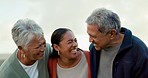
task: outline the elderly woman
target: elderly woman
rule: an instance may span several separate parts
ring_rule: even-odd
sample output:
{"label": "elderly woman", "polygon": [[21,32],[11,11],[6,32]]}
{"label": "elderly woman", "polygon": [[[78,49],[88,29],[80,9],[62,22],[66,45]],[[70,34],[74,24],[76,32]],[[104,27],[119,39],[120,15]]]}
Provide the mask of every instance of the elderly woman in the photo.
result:
{"label": "elderly woman", "polygon": [[3,78],[49,78],[48,70],[47,66],[47,62],[48,58],[51,53],[50,45],[46,43],[43,32],[40,26],[36,24],[33,20],[27,19],[22,19],[17,21],[12,29],[12,35],[13,39],[16,44],[18,48],[5,62],[1,65],[0,70],[0,77]]}
{"label": "elderly woman", "polygon": [[89,52],[84,51],[78,48],[78,44],[76,39],[73,33],[70,29],[62,28],[58,28],[60,29],[56,29],[53,33],[51,37],[51,41],[53,49],[53,54],[52,54],[50,59],[49,60],[49,66],[50,74],[51,78],[91,78],[90,73],[90,68],[89,61],[90,63],[89,56]]}

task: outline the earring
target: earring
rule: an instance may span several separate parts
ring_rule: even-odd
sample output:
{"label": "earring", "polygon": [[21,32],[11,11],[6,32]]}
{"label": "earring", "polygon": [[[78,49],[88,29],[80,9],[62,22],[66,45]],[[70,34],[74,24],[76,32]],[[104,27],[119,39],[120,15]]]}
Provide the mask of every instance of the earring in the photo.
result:
{"label": "earring", "polygon": [[25,58],[25,54],[22,53],[21,56],[21,58]]}
{"label": "earring", "polygon": [[58,50],[58,54],[59,56],[59,52]]}

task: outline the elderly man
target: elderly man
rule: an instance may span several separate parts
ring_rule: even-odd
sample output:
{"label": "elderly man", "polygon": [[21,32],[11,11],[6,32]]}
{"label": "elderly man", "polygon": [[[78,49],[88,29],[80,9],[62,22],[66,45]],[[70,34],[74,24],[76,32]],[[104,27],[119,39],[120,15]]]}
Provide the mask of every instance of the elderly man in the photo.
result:
{"label": "elderly man", "polygon": [[144,42],[137,37],[131,34],[133,33],[129,30],[129,29],[121,27],[120,20],[117,14],[109,10],[103,8],[99,8],[99,9],[94,10],[92,14],[88,17],[86,21],[87,25],[87,32],[89,36],[89,41],[93,43],[90,46],[90,54],[91,62],[92,78],[148,78],[148,49]]}

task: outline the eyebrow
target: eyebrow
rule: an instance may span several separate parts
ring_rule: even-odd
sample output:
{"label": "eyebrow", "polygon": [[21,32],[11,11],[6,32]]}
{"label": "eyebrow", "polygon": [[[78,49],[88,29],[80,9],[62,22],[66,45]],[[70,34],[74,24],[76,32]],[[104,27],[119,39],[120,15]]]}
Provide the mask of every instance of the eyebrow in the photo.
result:
{"label": "eyebrow", "polygon": [[36,48],[42,46],[40,45],[46,44],[46,41],[42,42],[40,42],[36,47],[35,45]]}
{"label": "eyebrow", "polygon": [[67,42],[76,40],[76,38],[72,39],[69,39]]}
{"label": "eyebrow", "polygon": [[89,34],[89,36],[93,37],[97,37],[96,36]]}

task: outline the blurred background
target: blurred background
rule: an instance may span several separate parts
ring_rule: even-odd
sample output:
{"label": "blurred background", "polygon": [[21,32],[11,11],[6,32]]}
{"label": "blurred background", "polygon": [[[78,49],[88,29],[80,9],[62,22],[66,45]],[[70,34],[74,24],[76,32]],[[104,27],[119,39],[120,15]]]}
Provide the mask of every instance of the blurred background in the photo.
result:
{"label": "blurred background", "polygon": [[86,32],[86,25],[85,21],[86,19],[94,9],[102,7],[109,9],[118,14],[120,18],[122,26],[128,28],[132,31],[134,35],[138,36],[140,38],[148,45],[148,36],[145,35],[148,34],[148,11],[147,6],[148,0],[0,0],[0,65],[2,61],[9,57],[9,55],[13,53],[17,47],[16,46],[12,39],[11,33],[11,29],[14,24],[18,19],[29,18],[34,20],[43,28],[47,42],[50,43],[50,37],[52,32],[56,29],[60,27],[64,27],[69,28],[73,31],[78,41],[80,49],[88,50],[89,45],[88,36]]}

